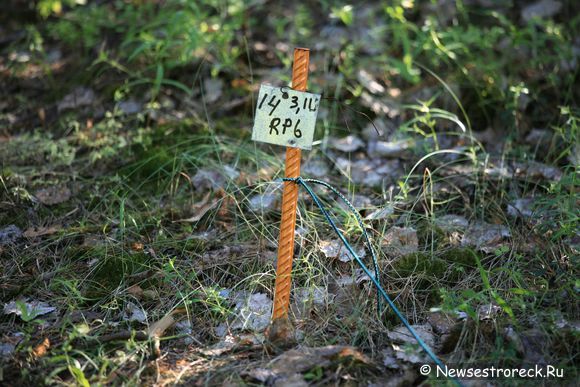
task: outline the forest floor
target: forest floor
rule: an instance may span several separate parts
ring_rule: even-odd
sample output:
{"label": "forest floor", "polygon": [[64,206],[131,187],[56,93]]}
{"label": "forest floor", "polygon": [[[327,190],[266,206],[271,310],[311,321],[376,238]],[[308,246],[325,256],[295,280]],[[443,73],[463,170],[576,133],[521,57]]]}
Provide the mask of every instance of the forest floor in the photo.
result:
{"label": "forest floor", "polygon": [[[362,218],[378,258],[381,284],[423,339],[450,368],[557,368],[563,371],[563,380],[553,377],[547,382],[573,385],[577,377],[580,328],[578,262],[580,239],[578,224],[578,107],[579,7],[572,1],[372,1],[352,6],[336,1],[283,5],[268,1],[126,1],[8,0],[0,5],[0,385],[359,385],[388,386],[447,383],[444,378],[420,373],[429,361],[390,308],[378,313],[374,286],[343,247],[310,198],[302,191],[299,198],[290,314],[295,341],[282,349],[264,339],[271,315],[279,230],[284,148],[250,141],[259,84],[290,85],[293,47],[311,48],[309,92],[322,94],[313,149],[302,153],[302,176],[327,181],[350,199]],[[350,242],[370,266],[370,258],[355,216],[326,189],[316,189]],[[544,383],[541,378],[488,378],[462,380],[469,385]]]}

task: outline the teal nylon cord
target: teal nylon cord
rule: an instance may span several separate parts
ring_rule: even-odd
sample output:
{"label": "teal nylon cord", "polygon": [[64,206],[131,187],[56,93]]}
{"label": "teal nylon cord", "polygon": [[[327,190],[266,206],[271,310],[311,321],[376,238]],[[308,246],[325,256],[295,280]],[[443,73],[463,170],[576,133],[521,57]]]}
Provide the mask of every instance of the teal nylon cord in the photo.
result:
{"label": "teal nylon cord", "polygon": [[[371,253],[375,275],[375,279],[380,283],[379,271],[377,258],[363,223],[358,212],[346,197],[331,185],[323,181],[315,179],[303,179],[299,176],[301,183],[308,191],[312,195],[311,191],[304,184],[309,182],[321,185],[331,190],[335,194],[344,202],[354,215],[361,229],[368,248]],[[377,306],[379,317],[382,312],[382,306],[379,292],[377,288]],[[354,254],[348,243],[342,237],[341,239],[351,254]],[[284,178],[283,180],[291,181],[295,179]],[[319,197],[313,198],[316,202]]]}
{"label": "teal nylon cord", "polygon": [[[380,284],[377,259],[369,238],[361,219],[358,213],[352,204],[337,190],[325,182],[314,179],[305,179],[299,177],[295,178],[283,178],[282,181],[291,181],[303,186],[327,220],[352,256],[360,267],[371,280],[377,289],[377,293],[381,295],[386,301],[390,307],[422,348],[438,367],[444,370],[445,366],[420,337],[407,320],[399,310]],[[319,184],[329,189],[345,202],[355,216],[361,228],[369,249],[372,255],[375,272],[375,276],[372,275],[370,271],[357,254],[338,228],[328,212],[318,197],[307,183],[312,183]],[[457,386],[463,386],[456,378],[450,378]]]}

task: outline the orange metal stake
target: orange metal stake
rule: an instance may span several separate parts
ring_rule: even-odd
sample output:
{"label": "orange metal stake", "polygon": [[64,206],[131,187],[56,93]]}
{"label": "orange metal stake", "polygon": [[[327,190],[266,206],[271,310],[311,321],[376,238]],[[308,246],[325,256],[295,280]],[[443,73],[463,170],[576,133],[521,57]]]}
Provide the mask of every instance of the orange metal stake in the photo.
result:
{"label": "orange metal stake", "polygon": [[[274,307],[272,319],[274,324],[279,320],[287,320],[290,294],[292,263],[294,251],[294,239],[298,193],[298,185],[293,182],[285,182],[283,192],[282,209],[276,279],[275,284]],[[294,51],[294,60],[292,74],[292,89],[300,91],[306,91],[307,85],[309,61],[309,50],[304,48],[296,48]],[[285,170],[285,176],[292,178],[298,177],[300,173],[301,150],[298,148],[287,147],[286,151]]]}

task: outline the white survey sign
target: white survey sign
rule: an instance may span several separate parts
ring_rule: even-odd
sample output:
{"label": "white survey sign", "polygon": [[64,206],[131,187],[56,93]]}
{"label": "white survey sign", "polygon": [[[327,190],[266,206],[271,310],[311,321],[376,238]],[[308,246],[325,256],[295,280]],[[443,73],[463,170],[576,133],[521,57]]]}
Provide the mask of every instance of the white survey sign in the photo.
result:
{"label": "white survey sign", "polygon": [[321,95],[293,90],[287,87],[275,87],[267,85],[261,85],[259,93],[252,135],[252,140],[273,144],[310,150],[312,145],[315,126]]}

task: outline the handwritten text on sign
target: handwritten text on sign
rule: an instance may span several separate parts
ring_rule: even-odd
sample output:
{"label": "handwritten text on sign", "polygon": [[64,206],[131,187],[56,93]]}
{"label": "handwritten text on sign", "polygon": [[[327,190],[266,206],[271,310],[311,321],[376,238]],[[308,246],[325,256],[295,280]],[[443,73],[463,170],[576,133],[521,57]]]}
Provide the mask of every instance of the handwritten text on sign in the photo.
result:
{"label": "handwritten text on sign", "polygon": [[275,87],[267,85],[261,85],[257,102],[257,106],[252,136],[252,140],[274,144],[310,150],[312,146],[316,118],[320,101],[320,95],[304,92],[296,91],[286,87]]}

